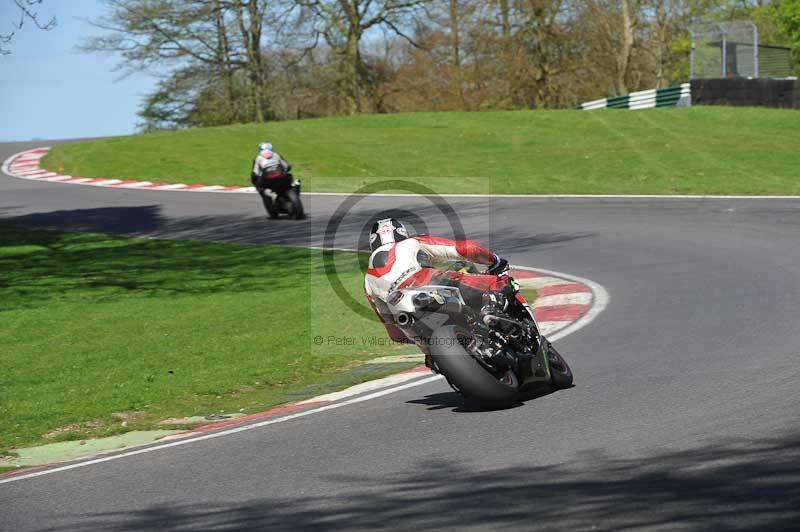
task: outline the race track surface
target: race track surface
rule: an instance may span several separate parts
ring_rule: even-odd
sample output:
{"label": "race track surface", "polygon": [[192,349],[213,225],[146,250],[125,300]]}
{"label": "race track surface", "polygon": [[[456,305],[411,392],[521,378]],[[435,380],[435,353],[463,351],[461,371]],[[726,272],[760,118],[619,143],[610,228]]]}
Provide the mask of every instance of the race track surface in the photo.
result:
{"label": "race track surface", "polygon": [[[576,373],[576,386],[500,412],[475,412],[461,408],[458,398],[441,380],[317,415],[207,441],[0,485],[0,530],[374,530],[382,528],[426,530],[590,530],[791,530],[800,524],[800,319],[800,200],[639,200],[448,198],[469,237],[488,242],[513,262],[580,275],[602,284],[611,295],[610,305],[592,324],[557,343]],[[338,196],[306,196],[307,222],[267,222],[257,196],[118,190],[25,181],[0,176],[0,221],[63,229],[242,242],[278,242],[319,245],[330,217],[345,198]],[[447,221],[423,198],[368,198],[358,203],[337,232],[336,247],[354,247],[366,219],[391,208],[418,214],[433,233],[453,234]],[[44,143],[0,145],[1,158]]]}

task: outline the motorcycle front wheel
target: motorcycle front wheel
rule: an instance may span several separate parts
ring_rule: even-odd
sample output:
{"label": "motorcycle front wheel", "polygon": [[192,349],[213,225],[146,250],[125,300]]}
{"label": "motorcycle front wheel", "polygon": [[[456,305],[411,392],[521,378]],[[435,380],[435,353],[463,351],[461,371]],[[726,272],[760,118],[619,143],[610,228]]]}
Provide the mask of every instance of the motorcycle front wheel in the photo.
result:
{"label": "motorcycle front wheel", "polygon": [[498,408],[514,405],[519,399],[520,385],[516,375],[510,370],[501,375],[494,375],[474,358],[467,350],[472,334],[461,327],[451,325],[439,328],[432,334],[430,347],[432,359],[438,369],[447,379],[449,383],[457,389],[466,397],[477,401],[487,406]]}
{"label": "motorcycle front wheel", "polygon": [[270,219],[277,219],[280,213],[278,205],[271,197],[260,191],[258,192],[261,196],[264,207]]}
{"label": "motorcycle front wheel", "polygon": [[548,347],[548,359],[550,367],[551,379],[551,384],[554,389],[564,389],[572,387],[573,383],[573,374],[565,359],[556,351],[551,343]]}

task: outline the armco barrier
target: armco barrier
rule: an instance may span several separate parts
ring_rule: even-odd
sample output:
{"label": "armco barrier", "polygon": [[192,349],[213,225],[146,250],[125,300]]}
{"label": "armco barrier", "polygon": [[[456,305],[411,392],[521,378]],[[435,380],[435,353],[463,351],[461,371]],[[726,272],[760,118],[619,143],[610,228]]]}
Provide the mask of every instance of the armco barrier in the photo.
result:
{"label": "armco barrier", "polygon": [[636,110],[660,107],[683,106],[691,106],[691,90],[689,82],[681,85],[662,89],[653,89],[631,93],[627,95],[602,99],[584,103],[579,107],[583,110],[591,110],[608,108]]}

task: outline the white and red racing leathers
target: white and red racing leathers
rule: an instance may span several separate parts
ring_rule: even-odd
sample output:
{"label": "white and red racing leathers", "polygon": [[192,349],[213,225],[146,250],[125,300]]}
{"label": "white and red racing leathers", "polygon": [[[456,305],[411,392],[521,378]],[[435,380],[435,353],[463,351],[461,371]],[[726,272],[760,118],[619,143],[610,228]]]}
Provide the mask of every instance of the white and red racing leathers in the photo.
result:
{"label": "white and red racing leathers", "polygon": [[398,289],[433,284],[459,286],[475,293],[477,302],[484,291],[499,289],[499,281],[496,275],[484,275],[466,274],[450,271],[444,272],[432,267],[426,266],[437,260],[465,260],[475,263],[490,266],[496,262],[497,258],[491,251],[476,242],[469,240],[455,241],[443,238],[421,235],[379,247],[371,254],[365,281],[365,291],[368,301],[386,328],[391,339],[397,342],[408,342],[409,340],[403,332],[391,322],[387,306],[385,302],[389,294]]}
{"label": "white and red racing leathers", "polygon": [[253,167],[251,175],[253,180],[255,180],[270,172],[275,171],[280,167],[284,172],[288,170],[288,163],[276,152],[269,150],[264,150],[257,155],[253,162]]}

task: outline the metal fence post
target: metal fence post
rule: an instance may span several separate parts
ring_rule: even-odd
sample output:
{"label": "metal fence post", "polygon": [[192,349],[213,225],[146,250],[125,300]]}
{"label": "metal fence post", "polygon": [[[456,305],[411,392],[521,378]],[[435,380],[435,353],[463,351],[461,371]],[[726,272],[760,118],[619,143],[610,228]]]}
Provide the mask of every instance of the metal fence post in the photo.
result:
{"label": "metal fence post", "polygon": [[722,57],[722,77],[725,78],[727,77],[727,35],[723,29],[722,38],[722,51],[721,49]]}
{"label": "metal fence post", "polygon": [[758,34],[758,27],[754,24],[752,24],[753,28],[753,35],[754,57],[754,78],[759,78],[759,57]]}

